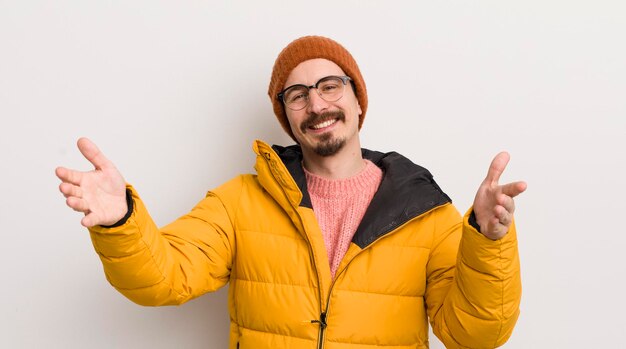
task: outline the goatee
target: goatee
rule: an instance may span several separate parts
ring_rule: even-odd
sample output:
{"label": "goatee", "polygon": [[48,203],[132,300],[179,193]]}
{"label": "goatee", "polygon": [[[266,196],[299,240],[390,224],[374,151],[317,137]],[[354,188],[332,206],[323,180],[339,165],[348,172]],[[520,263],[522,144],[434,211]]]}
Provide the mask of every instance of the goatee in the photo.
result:
{"label": "goatee", "polygon": [[317,146],[313,149],[316,154],[320,156],[326,157],[334,155],[340,151],[344,146],[346,142],[344,138],[332,138],[332,135],[328,134],[324,134],[321,138]]}
{"label": "goatee", "polygon": [[[315,146],[313,150],[317,155],[325,157],[332,156],[339,152],[344,146],[347,141],[343,138],[333,138],[332,133],[328,132],[319,136],[319,143]],[[335,122],[345,122],[345,116],[342,110],[332,111],[319,114],[312,113],[308,119],[301,124],[301,129],[303,133],[306,133],[310,127],[328,120],[338,120]]]}

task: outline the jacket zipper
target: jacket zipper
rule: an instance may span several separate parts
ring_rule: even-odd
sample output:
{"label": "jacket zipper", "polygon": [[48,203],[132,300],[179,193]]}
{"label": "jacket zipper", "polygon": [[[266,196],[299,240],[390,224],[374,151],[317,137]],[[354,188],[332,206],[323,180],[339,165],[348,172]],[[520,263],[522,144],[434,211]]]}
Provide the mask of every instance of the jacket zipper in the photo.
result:
{"label": "jacket zipper", "polygon": [[[303,232],[306,241],[309,249],[310,259],[314,269],[318,284],[318,297],[320,313],[320,319],[311,320],[311,323],[319,323],[318,342],[317,349],[323,349],[324,345],[325,331],[327,326],[326,319],[326,311],[323,310],[322,301],[322,292],[321,290],[322,286],[317,265],[315,261],[314,253],[312,245],[308,238],[306,232]],[[303,230],[305,226],[300,215],[298,213],[298,217]],[[326,309],[328,309],[328,302],[330,298],[330,293],[329,293],[327,302]],[[297,210],[292,204],[292,208],[297,211]],[[332,285],[330,289],[332,291]],[[335,283],[333,282],[331,285]]]}
{"label": "jacket zipper", "polygon": [[[325,331],[327,326],[326,319],[326,311],[323,310],[322,301],[322,292],[321,290],[322,286],[317,265],[315,261],[313,248],[307,236],[306,232],[303,232],[309,248],[310,258],[314,269],[318,284],[318,297],[320,313],[320,317],[319,320],[311,320],[311,323],[319,323],[318,342],[317,349],[324,349],[324,343]],[[301,218],[299,214],[298,215],[299,219],[302,226],[304,229],[304,223]],[[328,302],[326,305],[326,309],[328,309]]]}
{"label": "jacket zipper", "polygon": [[[322,303],[321,282],[317,265],[315,261],[313,248],[311,243],[308,238],[306,232],[302,232],[307,243],[309,250],[310,259],[316,275],[318,283],[318,297],[320,313],[320,317],[319,320],[311,320],[311,323],[319,323],[320,325],[318,335],[318,342],[317,349],[323,349],[324,345],[324,340],[325,330],[327,326],[326,321],[326,312],[322,310]],[[280,181],[274,173],[273,176],[279,183],[279,186],[287,199],[289,196],[285,191],[284,185],[281,185]],[[273,167],[271,156],[269,152],[267,152],[263,155],[265,155],[266,161],[268,161],[270,167]],[[304,230],[305,225],[300,215],[298,213],[297,215]],[[292,209],[297,213],[297,207],[291,204]],[[291,200],[287,200],[291,203]]]}
{"label": "jacket zipper", "polygon": [[[330,298],[336,281],[340,275],[346,271],[351,263],[355,260],[357,256],[361,254],[368,249],[378,241],[382,238],[387,236],[395,231],[401,227],[407,224],[426,213],[425,212],[409,219],[403,223],[390,228],[385,233],[380,235],[376,240],[371,243],[362,250],[351,259],[346,266],[337,273],[331,283],[328,294],[326,304],[326,308],[321,312],[319,320],[312,320],[311,323],[320,323],[320,328],[318,338],[318,344],[317,349],[324,349],[324,342],[325,330],[327,326],[327,314],[329,313],[330,305]],[[439,205],[430,209],[427,212],[431,211],[442,206],[443,205]]]}
{"label": "jacket zipper", "polygon": [[324,348],[324,344],[325,330],[327,326],[326,319],[326,312],[321,312],[319,320],[311,320],[311,323],[319,323],[318,342],[317,349],[322,349]]}

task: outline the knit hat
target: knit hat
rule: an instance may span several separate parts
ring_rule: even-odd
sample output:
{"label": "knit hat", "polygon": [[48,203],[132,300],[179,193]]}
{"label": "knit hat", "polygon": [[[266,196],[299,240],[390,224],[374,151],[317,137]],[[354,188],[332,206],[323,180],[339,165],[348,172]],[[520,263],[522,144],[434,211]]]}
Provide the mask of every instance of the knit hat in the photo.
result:
{"label": "knit hat", "polygon": [[331,61],[338,65],[352,80],[356,89],[356,95],[362,112],[359,118],[359,122],[358,127],[361,128],[368,104],[366,85],[356,62],[350,53],[342,46],[338,43],[328,38],[317,36],[305,36],[293,41],[281,51],[276,60],[273,69],[268,91],[269,97],[273,105],[274,112],[284,130],[295,140],[295,138],[291,130],[284,108],[283,102],[277,98],[277,94],[282,90],[289,75],[294,68],[301,63],[308,60],[318,58],[323,58]]}

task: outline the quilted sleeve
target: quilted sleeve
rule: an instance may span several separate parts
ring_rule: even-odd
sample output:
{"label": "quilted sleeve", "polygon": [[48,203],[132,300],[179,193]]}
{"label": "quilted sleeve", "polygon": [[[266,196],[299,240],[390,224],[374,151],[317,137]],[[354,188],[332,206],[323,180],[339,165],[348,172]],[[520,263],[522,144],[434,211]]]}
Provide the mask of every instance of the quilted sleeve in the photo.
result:
{"label": "quilted sleeve", "polygon": [[[132,187],[128,186],[131,191],[134,203],[133,212],[127,221],[120,226],[111,228],[97,226],[90,229],[90,233],[94,247],[102,262],[107,280],[120,292],[135,303],[150,306],[180,304],[205,293],[216,290],[228,282],[235,248],[233,223],[231,216],[219,195],[212,191],[187,214],[161,229],[157,227],[149,215],[142,201]],[[216,190],[225,195],[238,195],[241,188],[241,179],[234,179]]]}
{"label": "quilted sleeve", "polygon": [[437,219],[437,225],[442,233],[435,232],[435,241],[429,262],[426,301],[433,331],[448,348],[495,348],[505,343],[510,336],[519,314],[519,307],[521,296],[521,284],[519,258],[515,225],[512,224],[506,236],[496,242],[485,237],[469,224],[468,219],[472,209],[461,219],[455,208],[450,205]]}

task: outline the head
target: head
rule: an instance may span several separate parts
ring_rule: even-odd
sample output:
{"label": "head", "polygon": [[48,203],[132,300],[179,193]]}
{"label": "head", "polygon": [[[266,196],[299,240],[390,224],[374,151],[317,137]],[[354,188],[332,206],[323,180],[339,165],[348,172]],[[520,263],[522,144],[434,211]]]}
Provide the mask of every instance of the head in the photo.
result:
{"label": "head", "polygon": [[[343,123],[342,127],[351,132],[353,127],[356,133],[361,127],[367,108],[367,94],[366,87],[357,64],[349,52],[339,44],[330,39],[316,36],[306,36],[298,39],[289,44],[279,55],[274,65],[268,93],[273,105],[274,111],[282,127],[293,139],[304,147],[313,141],[324,146],[320,155],[330,152],[341,143],[341,139],[319,131],[321,122],[334,120]],[[321,79],[328,76],[348,76],[351,80],[345,80],[342,97],[336,101],[328,101],[320,97],[319,90],[315,88],[309,89],[309,104],[301,110],[294,110],[287,108],[282,98],[276,97],[280,92],[293,85],[313,86]]]}

